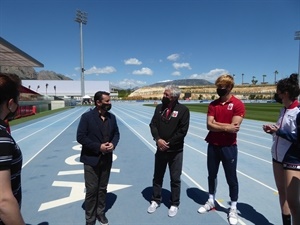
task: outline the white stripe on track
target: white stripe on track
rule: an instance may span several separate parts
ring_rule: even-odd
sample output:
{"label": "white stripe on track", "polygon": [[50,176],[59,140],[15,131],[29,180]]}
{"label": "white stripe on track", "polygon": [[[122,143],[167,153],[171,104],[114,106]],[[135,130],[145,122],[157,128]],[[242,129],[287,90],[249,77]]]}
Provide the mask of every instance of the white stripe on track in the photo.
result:
{"label": "white stripe on track", "polygon": [[29,163],[41,152],[50,144],[58,137],[68,128],[80,117],[81,117],[81,114],[77,117],[68,125],[60,132],[50,141],[42,148],[35,154],[26,162],[23,164],[22,168],[23,168]]}
{"label": "white stripe on track", "polygon": [[43,128],[31,133],[30,135],[26,136],[21,139],[20,139],[17,141],[16,142],[18,143],[24,140],[33,135],[34,135],[39,132],[47,128],[60,121],[66,118],[75,113],[76,113],[78,112],[74,112],[70,114],[69,114],[64,117],[60,117],[60,119],[55,121],[56,122],[51,123],[44,127]]}

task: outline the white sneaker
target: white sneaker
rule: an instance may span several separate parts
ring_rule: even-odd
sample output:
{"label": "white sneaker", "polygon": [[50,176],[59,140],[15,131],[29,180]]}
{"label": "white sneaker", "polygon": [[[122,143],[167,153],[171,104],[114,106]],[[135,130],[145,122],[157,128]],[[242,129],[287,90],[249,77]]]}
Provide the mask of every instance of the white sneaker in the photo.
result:
{"label": "white sneaker", "polygon": [[154,213],[159,206],[156,201],[151,201],[151,204],[148,208],[147,212],[151,214],[152,213]]}
{"label": "white sneaker", "polygon": [[198,210],[198,213],[205,213],[215,208],[215,206],[213,202],[208,201],[204,204],[206,205],[201,206]]}
{"label": "white sneaker", "polygon": [[238,216],[237,209],[230,209],[228,215],[229,224],[232,225],[236,225],[238,222]]}
{"label": "white sneaker", "polygon": [[176,215],[178,211],[178,207],[176,206],[171,206],[168,212],[168,216],[171,217],[177,216]]}

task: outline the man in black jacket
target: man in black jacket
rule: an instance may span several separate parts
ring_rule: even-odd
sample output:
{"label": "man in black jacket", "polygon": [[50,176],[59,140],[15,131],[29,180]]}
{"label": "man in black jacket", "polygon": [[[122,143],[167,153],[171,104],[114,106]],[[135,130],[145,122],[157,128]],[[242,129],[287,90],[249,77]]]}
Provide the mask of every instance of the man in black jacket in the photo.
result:
{"label": "man in black jacket", "polygon": [[153,181],[153,192],[151,204],[148,208],[148,213],[153,213],[160,204],[162,196],[161,195],[163,180],[167,165],[169,166],[171,185],[171,200],[170,198],[171,206],[168,213],[170,217],[176,216],[180,202],[180,195],[181,179],[183,156],[184,139],[188,131],[190,114],[188,108],[178,102],[181,92],[179,88],[172,85],[167,85],[163,94],[162,104],[157,105],[150,124],[151,133],[155,142],[156,140],[157,150],[155,156],[155,161]]}
{"label": "man in black jacket", "polygon": [[96,217],[102,225],[108,225],[108,221],[105,215],[106,199],[107,188],[112,164],[112,153],[118,143],[120,136],[115,116],[108,112],[111,108],[110,95],[106,92],[100,91],[94,94],[94,98],[95,108],[83,114],[77,129],[77,139],[78,143],[82,144],[82,148],[80,160],[84,165],[84,175],[86,190],[85,203],[86,225],[95,225]]}

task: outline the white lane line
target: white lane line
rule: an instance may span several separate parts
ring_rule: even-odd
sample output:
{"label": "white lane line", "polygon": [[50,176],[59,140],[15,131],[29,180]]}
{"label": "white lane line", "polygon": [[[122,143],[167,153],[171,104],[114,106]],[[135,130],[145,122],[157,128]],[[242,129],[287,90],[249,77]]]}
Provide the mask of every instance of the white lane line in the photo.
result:
{"label": "white lane line", "polygon": [[[49,120],[53,120],[53,118],[55,119],[57,117],[62,118],[60,117],[64,114],[68,114],[69,116],[70,110],[65,110],[67,111],[64,111],[57,115],[56,114],[50,117],[43,119],[36,121],[38,122],[31,123],[25,126],[23,126],[17,129],[12,130],[11,134],[12,132],[12,134],[16,132],[21,131],[24,129],[28,129],[30,127],[43,122]],[[77,109],[75,112],[72,113],[77,113],[78,111],[82,111]]]}
{"label": "white lane line", "polygon": [[74,111],[73,113],[69,114],[64,117],[60,118],[61,119],[54,121],[56,122],[51,123],[44,127],[34,132],[30,133],[30,135],[28,135],[16,141],[18,143],[30,137],[43,130],[64,119],[75,113]]}
{"label": "white lane line", "polygon": [[30,162],[41,152],[50,144],[58,137],[68,128],[80,117],[81,117],[81,114],[77,117],[68,125],[60,132],[51,140],[42,148],[35,154],[26,162],[23,164],[22,168],[23,168]]}

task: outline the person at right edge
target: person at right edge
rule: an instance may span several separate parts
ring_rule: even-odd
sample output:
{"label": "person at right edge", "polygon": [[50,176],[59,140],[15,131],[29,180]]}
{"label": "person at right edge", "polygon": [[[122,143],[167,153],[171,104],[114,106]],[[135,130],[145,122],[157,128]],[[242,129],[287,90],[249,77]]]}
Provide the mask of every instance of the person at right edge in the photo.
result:
{"label": "person at right edge", "polygon": [[208,143],[207,154],[208,184],[209,192],[209,197],[206,203],[198,209],[198,213],[205,213],[215,208],[215,198],[217,182],[217,178],[220,162],[222,163],[229,188],[229,193],[231,201],[231,205],[228,214],[228,223],[234,225],[238,223],[237,203],[238,197],[238,182],[236,170],[237,170],[237,158],[238,154],[237,141],[237,133],[239,130],[243,119],[245,115],[245,107],[241,100],[232,95],[231,92],[234,86],[234,78],[230,75],[226,74],[219,76],[215,82],[219,98],[210,103],[208,107],[207,120],[207,128],[209,131],[205,139]]}
{"label": "person at right edge", "polygon": [[108,220],[105,215],[106,201],[107,188],[109,180],[112,164],[113,153],[119,141],[120,135],[115,115],[109,112],[111,108],[110,93],[102,91],[97,91],[94,96],[94,101],[95,107],[82,115],[77,130],[77,140],[82,146],[80,160],[84,165],[84,177],[86,190],[85,201],[85,211],[86,225],[95,225],[97,218],[101,225],[108,225]]}
{"label": "person at right edge", "polygon": [[279,117],[276,124],[267,124],[263,125],[263,130],[267,133],[271,134],[273,138],[273,142],[271,150],[272,156],[273,172],[278,193],[281,210],[283,225],[300,225],[300,151],[298,143],[300,142],[300,129],[299,124],[300,116],[299,103],[297,99],[300,93],[298,78],[298,74],[291,74],[290,77],[278,80],[275,97],[276,102],[283,104]]}

